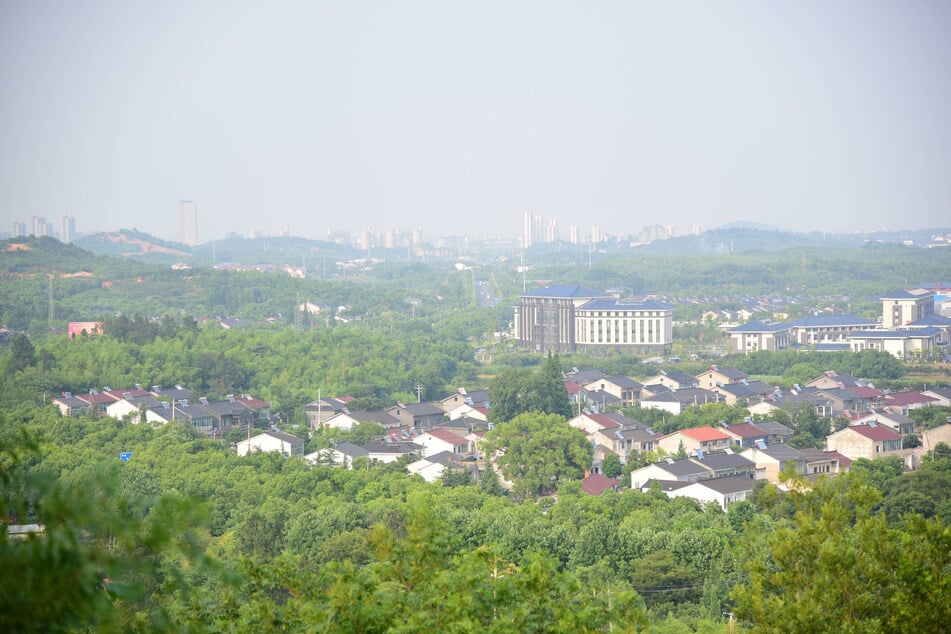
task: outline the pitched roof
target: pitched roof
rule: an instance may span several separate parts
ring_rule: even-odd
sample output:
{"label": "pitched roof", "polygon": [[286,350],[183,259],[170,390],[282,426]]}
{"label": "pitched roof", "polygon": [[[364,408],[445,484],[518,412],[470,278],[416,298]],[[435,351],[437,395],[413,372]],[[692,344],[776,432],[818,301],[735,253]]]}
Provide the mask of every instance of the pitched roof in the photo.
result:
{"label": "pitched roof", "polygon": [[443,441],[455,445],[465,444],[469,442],[463,437],[448,429],[440,428],[436,428],[423,433]]}
{"label": "pitched roof", "polygon": [[743,453],[750,452],[754,450],[764,454],[774,459],[782,461],[792,460],[806,462],[806,457],[795,449],[784,444],[771,444],[766,449],[752,448],[747,449]]}
{"label": "pitched roof", "polygon": [[725,476],[698,481],[696,484],[712,490],[718,493],[724,494],[735,493],[743,491],[752,491],[756,482],[747,475],[733,475],[731,476]]}
{"label": "pitched roof", "polygon": [[914,289],[902,289],[890,292],[877,298],[879,300],[885,300],[918,299],[925,298],[929,296],[934,296],[935,293],[925,289],[918,288]]}
{"label": "pitched roof", "polygon": [[900,440],[902,436],[895,432],[888,427],[883,425],[856,425],[847,427],[836,434],[842,433],[850,430],[872,440],[878,441],[893,440]]}
{"label": "pitched roof", "polygon": [[755,425],[759,428],[767,432],[768,434],[778,436],[790,436],[794,435],[793,430],[786,426],[775,421],[758,421]]}
{"label": "pitched roof", "polygon": [[757,438],[769,435],[769,432],[751,423],[730,424],[725,430],[729,433],[734,434],[742,438]]}
{"label": "pitched roof", "polygon": [[619,427],[619,423],[614,420],[610,417],[604,414],[586,414],[585,417],[599,425],[603,429],[609,429]]}
{"label": "pitched roof", "polygon": [[904,405],[923,404],[932,403],[938,400],[932,397],[917,392],[909,391],[896,393],[885,395],[885,403],[889,405],[896,405],[900,406]]}
{"label": "pitched roof", "polygon": [[779,332],[790,328],[789,324],[777,323],[770,323],[760,320],[755,320],[733,328],[728,331],[731,333],[742,333],[746,332],[753,333],[762,333]]}
{"label": "pitched roof", "polygon": [[877,322],[855,315],[818,315],[814,316],[808,316],[788,322],[787,325],[791,327],[804,327],[808,328],[815,327],[848,326],[875,326]]}
{"label": "pitched roof", "polygon": [[908,329],[880,330],[866,330],[851,333],[850,337],[864,338],[887,339],[910,339],[924,337],[940,336],[942,332],[941,329],[931,326]]}
{"label": "pitched roof", "polygon": [[593,299],[580,306],[578,310],[601,310],[624,311],[661,310],[672,310],[673,306],[660,302],[652,300],[646,300],[638,302],[627,300],[618,300],[613,299]]}
{"label": "pitched roof", "polygon": [[710,371],[716,372],[732,380],[748,379],[749,377],[747,374],[736,368],[728,367],[721,368],[716,365],[711,365],[709,370],[700,373],[696,376],[701,376],[707,372]]}
{"label": "pitched roof", "polygon": [[253,440],[257,437],[264,436],[269,436],[287,443],[294,444],[304,443],[303,439],[287,433],[278,431],[265,431],[250,439]]}
{"label": "pitched roof", "polygon": [[753,462],[746,457],[738,453],[722,451],[713,451],[711,452],[700,452],[704,455],[702,459],[695,455],[687,458],[691,461],[712,470],[735,469],[742,469],[755,466]]}
{"label": "pitched roof", "polygon": [[537,288],[527,291],[518,296],[523,297],[560,298],[593,298],[610,297],[607,293],[576,285],[552,285]]}
{"label": "pitched roof", "polygon": [[721,431],[709,426],[692,428],[681,430],[670,435],[679,433],[695,440],[703,442],[708,441],[730,439],[728,435]]}
{"label": "pitched roof", "polygon": [[614,376],[603,377],[602,381],[609,382],[623,389],[637,389],[643,386],[643,384],[626,376],[616,375]]}
{"label": "pitched roof", "polygon": [[581,482],[583,492],[590,495],[599,495],[609,489],[619,485],[620,480],[608,477],[601,474],[593,473],[584,478]]}

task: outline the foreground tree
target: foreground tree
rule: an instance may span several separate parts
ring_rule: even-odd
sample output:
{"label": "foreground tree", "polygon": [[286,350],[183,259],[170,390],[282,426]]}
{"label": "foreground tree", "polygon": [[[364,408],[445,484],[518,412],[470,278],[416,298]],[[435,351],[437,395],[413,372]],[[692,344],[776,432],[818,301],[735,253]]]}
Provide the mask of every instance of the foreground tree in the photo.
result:
{"label": "foreground tree", "polygon": [[880,500],[879,492],[851,476],[843,476],[798,499],[799,507],[791,523],[779,523],[771,531],[754,524],[747,534],[753,542],[743,552],[750,553],[745,563],[749,581],[733,590],[737,617],[753,622],[755,632],[812,632],[829,631],[858,632],[943,632],[951,618],[951,574],[951,530],[939,519],[927,520],[917,515],[908,516],[898,528],[889,528],[884,513],[872,511]]}
{"label": "foreground tree", "polygon": [[551,414],[527,413],[518,415],[510,421],[501,423],[486,435],[485,451],[487,456],[497,455],[496,463],[503,476],[514,484],[513,492],[520,498],[544,495],[556,489],[559,480],[581,479],[592,460],[592,447],[581,431],[571,427],[562,416]]}

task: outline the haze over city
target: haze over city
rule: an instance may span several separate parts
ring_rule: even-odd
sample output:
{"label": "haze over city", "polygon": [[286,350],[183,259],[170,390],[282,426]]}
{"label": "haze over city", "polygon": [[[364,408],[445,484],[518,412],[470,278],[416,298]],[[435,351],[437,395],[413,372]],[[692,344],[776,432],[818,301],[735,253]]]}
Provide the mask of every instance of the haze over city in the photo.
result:
{"label": "haze over city", "polygon": [[76,217],[80,232],[134,228],[174,240],[178,235],[178,200],[197,202],[200,241],[253,232],[321,238],[330,229],[421,227],[426,235],[520,233],[525,212],[558,218],[561,226],[598,224],[608,233],[628,233],[655,224],[716,226],[742,220],[799,231],[947,227],[951,208],[951,120],[947,116],[951,82],[951,5],[939,2],[600,2],[448,3],[176,2],[108,1],[64,2],[0,2],[0,227],[7,232],[15,219]]}

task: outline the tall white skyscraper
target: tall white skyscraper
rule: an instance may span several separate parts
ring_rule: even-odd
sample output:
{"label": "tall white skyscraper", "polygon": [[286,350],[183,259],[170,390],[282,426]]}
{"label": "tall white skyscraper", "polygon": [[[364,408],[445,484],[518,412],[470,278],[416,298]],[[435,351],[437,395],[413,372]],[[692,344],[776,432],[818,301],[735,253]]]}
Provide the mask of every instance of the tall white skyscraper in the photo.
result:
{"label": "tall white skyscraper", "polygon": [[75,238],[75,218],[73,217],[64,215],[62,218],[62,222],[60,234],[60,238],[61,242],[66,243],[72,242]]}
{"label": "tall white skyscraper", "polygon": [[542,242],[544,237],[544,217],[539,214],[533,214],[529,212],[525,212],[523,220],[523,240],[522,247],[527,248]]}
{"label": "tall white skyscraper", "polygon": [[179,222],[179,241],[190,246],[198,245],[197,216],[197,206],[193,201],[187,200],[183,200],[178,202]]}

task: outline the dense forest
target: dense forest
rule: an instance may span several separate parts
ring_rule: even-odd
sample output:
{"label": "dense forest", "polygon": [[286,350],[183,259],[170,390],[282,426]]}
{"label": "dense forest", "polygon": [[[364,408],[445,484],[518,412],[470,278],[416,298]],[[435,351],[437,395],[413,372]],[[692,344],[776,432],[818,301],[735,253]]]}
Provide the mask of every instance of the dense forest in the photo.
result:
{"label": "dense forest", "polygon": [[[476,270],[408,262],[392,263],[358,275],[301,280],[274,273],[221,271],[208,268],[175,271],[152,264],[100,256],[49,239],[9,241],[0,253],[0,312],[8,327],[0,354],[0,511],[5,524],[43,525],[43,532],[22,538],[0,535],[0,631],[140,631],[517,632],[942,631],[951,614],[951,450],[940,444],[915,472],[904,472],[900,460],[854,461],[850,473],[811,487],[789,480],[787,493],[769,484],[728,508],[628,489],[625,475],[656,455],[613,465],[623,485],[596,497],[582,493],[580,481],[591,462],[591,445],[564,421],[571,413],[559,373],[578,365],[645,379],[665,367],[698,373],[710,358],[657,367],[632,357],[528,356],[490,333],[506,329],[522,275],[497,263]],[[356,407],[381,408],[396,402],[439,399],[458,387],[489,388],[493,404],[488,450],[504,448],[506,458],[480,480],[455,472],[433,485],[406,473],[403,463],[358,462],[352,471],[263,453],[238,457],[228,443],[206,439],[185,425],[64,417],[48,401],[61,392],[136,385],[186,385],[198,394],[216,398],[247,392],[269,401],[283,428],[307,436],[302,406],[321,395],[353,395]],[[803,283],[818,294],[874,294],[950,270],[946,254],[876,245],[851,251],[721,254],[604,260],[595,266],[539,265],[532,276],[597,287],[624,286],[631,292],[745,294],[753,288],[776,294]],[[828,369],[853,373],[884,387],[906,381],[907,367],[886,354],[788,352],[716,359],[786,387]],[[661,432],[745,418],[745,407],[710,403],[674,416],[633,407],[625,412]],[[774,418],[794,429],[793,447],[817,447],[833,422],[807,412],[779,412]],[[68,319],[103,321],[103,335],[65,338],[64,325]],[[359,426],[349,435],[314,434],[308,450],[379,432]],[[489,280],[502,303],[480,308],[474,280]],[[940,425],[948,411],[915,411],[924,426]],[[331,315],[297,313],[301,300],[332,307]],[[251,323],[225,330],[214,316],[239,318]],[[500,486],[500,475],[515,484],[510,491]]]}

